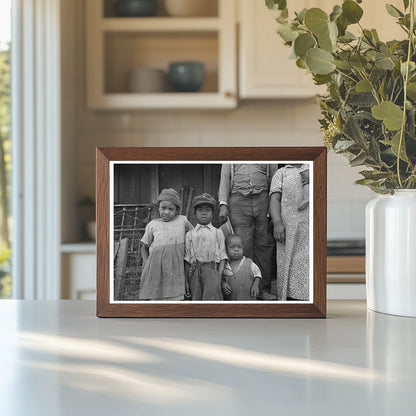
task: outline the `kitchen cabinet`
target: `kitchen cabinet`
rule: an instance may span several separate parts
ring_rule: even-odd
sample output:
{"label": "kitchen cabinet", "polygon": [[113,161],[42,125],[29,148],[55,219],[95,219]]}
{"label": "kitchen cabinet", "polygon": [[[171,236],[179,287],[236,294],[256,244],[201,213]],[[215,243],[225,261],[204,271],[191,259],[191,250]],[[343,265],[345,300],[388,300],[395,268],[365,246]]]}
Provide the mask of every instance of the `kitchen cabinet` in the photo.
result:
{"label": "kitchen cabinet", "polygon": [[[277,24],[275,20],[278,12],[267,9],[263,1],[239,0],[239,98],[246,99],[253,98],[272,99],[308,98],[323,92],[322,88],[314,85],[311,75],[296,66],[295,60],[289,58],[292,50],[284,45],[282,40],[277,34]],[[298,0],[296,4],[296,10],[301,10],[302,8],[319,7],[326,9],[325,4],[329,0]]]}
{"label": "kitchen cabinet", "polygon": [[[297,67],[294,60],[290,59],[291,49],[283,44],[283,41],[277,33],[277,25],[275,18],[279,12],[268,10],[263,1],[239,0],[239,96],[243,99],[277,99],[306,98],[325,93],[325,87],[314,85],[311,75]],[[364,10],[364,14],[361,24],[367,28],[376,28],[381,40],[385,41],[393,38],[403,38],[403,33],[399,27],[378,0],[367,0],[360,5]],[[305,8],[319,7],[329,13],[332,9],[334,4],[342,4],[342,1],[324,0],[299,0],[288,5],[290,11],[299,11]],[[402,10],[402,0],[394,0],[390,2]],[[360,30],[358,25],[352,25],[347,29],[356,33]]]}
{"label": "kitchen cabinet", "polygon": [[[87,100],[89,109],[117,109],[198,108],[233,108],[237,105],[236,30],[236,6],[234,1],[226,0],[206,0],[218,3],[217,16],[197,17],[172,17],[161,14],[154,17],[115,17],[110,2],[103,0],[87,0],[86,5],[87,18],[86,22],[87,38]],[[178,93],[168,88],[162,92],[152,93],[135,93],[128,90],[128,75],[130,71],[142,68],[168,70],[169,63],[179,61],[198,61],[204,64],[206,73],[204,85],[199,92]]]}
{"label": "kitchen cabinet", "polygon": [[[95,244],[91,243],[78,243],[76,244],[63,244],[61,248],[62,256],[62,290],[61,297],[64,299],[81,300],[94,300],[96,296],[96,263]],[[365,286],[364,257],[358,257],[352,261],[347,257],[334,257],[328,257],[327,294],[327,299],[366,299]],[[349,266],[345,266],[348,262]]]}
{"label": "kitchen cabinet", "polygon": [[61,247],[61,270],[62,268],[61,295],[61,299],[84,300],[95,300],[96,296],[96,251],[94,243],[79,243],[75,244],[63,244]]}
{"label": "kitchen cabinet", "polygon": [[328,255],[327,260],[327,299],[366,299],[365,273],[365,255]]}

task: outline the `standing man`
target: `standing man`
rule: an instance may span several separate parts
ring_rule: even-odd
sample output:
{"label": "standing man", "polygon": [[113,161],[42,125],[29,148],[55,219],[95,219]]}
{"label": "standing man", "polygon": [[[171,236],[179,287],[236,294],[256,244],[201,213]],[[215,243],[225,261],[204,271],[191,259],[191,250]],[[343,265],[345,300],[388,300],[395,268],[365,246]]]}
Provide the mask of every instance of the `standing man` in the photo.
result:
{"label": "standing man", "polygon": [[276,277],[275,254],[275,244],[269,218],[269,190],[271,178],[277,169],[277,165],[259,164],[222,164],[221,175],[218,197],[220,207],[219,218],[221,224],[225,223],[229,215],[235,233],[243,239],[244,247],[244,256],[252,259],[260,267],[262,275],[259,298],[265,300],[277,300],[276,296],[270,294],[270,281]]}

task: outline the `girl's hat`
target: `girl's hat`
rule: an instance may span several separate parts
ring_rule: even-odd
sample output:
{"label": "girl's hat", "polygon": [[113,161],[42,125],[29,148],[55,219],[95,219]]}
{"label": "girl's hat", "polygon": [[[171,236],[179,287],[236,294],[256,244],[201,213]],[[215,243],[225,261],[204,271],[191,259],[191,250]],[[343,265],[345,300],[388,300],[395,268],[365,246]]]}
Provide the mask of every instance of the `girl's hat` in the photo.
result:
{"label": "girl's hat", "polygon": [[180,197],[177,191],[172,188],[168,188],[170,189],[163,189],[160,193],[157,199],[158,202],[163,201],[167,201],[172,203],[178,207],[180,208],[181,206],[181,202]]}
{"label": "girl's hat", "polygon": [[193,199],[192,204],[193,208],[196,208],[197,206],[205,204],[211,206],[214,211],[216,202],[214,198],[208,193],[204,193],[202,194],[197,196]]}

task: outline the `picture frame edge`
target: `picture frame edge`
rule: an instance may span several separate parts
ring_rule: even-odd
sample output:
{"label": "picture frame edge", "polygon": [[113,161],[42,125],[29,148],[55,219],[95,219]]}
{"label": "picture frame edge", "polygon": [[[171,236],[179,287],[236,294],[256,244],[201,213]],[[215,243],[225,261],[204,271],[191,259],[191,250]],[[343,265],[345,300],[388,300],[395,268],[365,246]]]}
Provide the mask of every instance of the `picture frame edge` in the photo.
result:
{"label": "picture frame edge", "polygon": [[[97,268],[96,277],[97,290],[96,295],[96,316],[100,318],[122,317],[133,318],[249,318],[257,319],[270,318],[326,318],[326,237],[327,217],[326,213],[327,197],[327,150],[324,146],[264,147],[246,147],[96,147],[96,183],[97,255],[96,264]],[[319,223],[316,222],[316,212],[314,211],[313,224],[314,263],[313,278],[313,303],[279,304],[235,304],[219,305],[214,313],[208,313],[204,307],[213,307],[208,303],[200,304],[188,303],[185,307],[181,304],[147,304],[127,303],[119,304],[110,302],[110,282],[109,269],[110,255],[109,251],[110,225],[109,211],[110,197],[110,161],[135,161],[140,160],[171,161],[178,160],[177,153],[185,153],[185,157],[180,160],[270,160],[269,158],[253,156],[253,152],[264,156],[269,155],[270,151],[281,151],[290,155],[295,154],[299,157],[291,159],[313,162],[314,170],[314,210],[319,206],[323,214]],[[249,307],[256,310],[258,306],[269,309],[269,312],[263,312],[259,309],[256,314],[239,312],[240,306]],[[198,158],[190,159],[186,158],[195,153],[199,154]],[[231,313],[226,310],[232,306],[236,312]],[[319,190],[320,199],[317,199],[317,189]],[[236,158],[237,154],[245,156]],[[284,313],[279,311],[289,309]],[[298,153],[303,150],[303,155]]]}

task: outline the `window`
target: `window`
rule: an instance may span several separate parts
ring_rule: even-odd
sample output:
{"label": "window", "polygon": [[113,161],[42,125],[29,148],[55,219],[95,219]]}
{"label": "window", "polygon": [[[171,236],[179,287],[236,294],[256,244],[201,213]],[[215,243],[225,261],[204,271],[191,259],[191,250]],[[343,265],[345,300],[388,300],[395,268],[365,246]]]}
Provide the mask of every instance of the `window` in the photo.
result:
{"label": "window", "polygon": [[11,160],[10,115],[10,63],[11,27],[11,0],[0,0],[0,298],[7,298],[11,297],[12,287],[10,261],[11,254],[10,227],[11,223],[10,206],[10,182]]}

